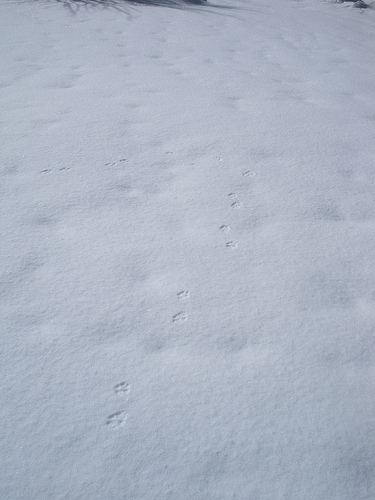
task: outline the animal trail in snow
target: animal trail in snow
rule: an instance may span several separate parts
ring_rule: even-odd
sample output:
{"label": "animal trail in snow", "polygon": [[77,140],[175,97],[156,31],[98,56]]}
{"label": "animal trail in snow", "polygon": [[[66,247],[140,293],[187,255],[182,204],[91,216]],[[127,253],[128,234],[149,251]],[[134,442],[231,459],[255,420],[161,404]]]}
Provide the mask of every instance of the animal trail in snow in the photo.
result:
{"label": "animal trail in snow", "polygon": [[[240,201],[236,200],[231,203],[231,208],[236,209],[238,209],[242,207],[242,203]],[[226,244],[226,248],[237,248],[238,244],[236,241],[228,241]],[[228,232],[230,231],[230,227],[226,225],[223,225],[219,227],[222,232]],[[233,192],[229,192],[227,196],[231,199],[235,199],[237,198],[237,194]]]}
{"label": "animal trail in snow", "polygon": [[172,319],[173,323],[182,323],[186,321],[188,317],[187,313],[184,311],[182,311],[174,315]]}
{"label": "animal trail in snow", "polygon": [[184,290],[177,293],[177,298],[180,300],[187,300],[190,296],[190,295],[189,291]]}
{"label": "animal trail in snow", "polygon": [[115,393],[121,396],[122,395],[128,395],[130,391],[130,384],[126,382],[121,382],[117,384],[116,384],[114,388]]}
{"label": "animal trail in snow", "polygon": [[106,425],[114,429],[117,429],[123,426],[124,426],[127,417],[124,411],[118,411],[112,414],[107,418]]}

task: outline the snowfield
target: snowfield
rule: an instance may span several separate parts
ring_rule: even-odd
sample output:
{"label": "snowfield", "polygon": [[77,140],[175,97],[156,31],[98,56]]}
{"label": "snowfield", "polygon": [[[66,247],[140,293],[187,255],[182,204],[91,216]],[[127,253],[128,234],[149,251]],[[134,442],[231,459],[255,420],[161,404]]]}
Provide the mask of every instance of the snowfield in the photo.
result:
{"label": "snowfield", "polygon": [[375,9],[353,9],[353,4],[314,0],[213,0],[203,4],[162,0],[156,2],[97,4],[0,0],[0,117],[1,125],[0,170],[0,290],[1,376],[0,499],[9,500],[373,500],[375,496]]}

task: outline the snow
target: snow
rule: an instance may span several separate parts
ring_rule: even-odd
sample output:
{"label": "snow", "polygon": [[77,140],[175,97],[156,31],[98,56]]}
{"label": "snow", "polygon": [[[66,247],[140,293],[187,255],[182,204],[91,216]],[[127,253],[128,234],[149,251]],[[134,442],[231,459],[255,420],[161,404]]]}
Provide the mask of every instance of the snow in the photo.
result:
{"label": "snow", "polygon": [[162,1],[155,5],[120,2],[111,6],[79,4],[73,11],[54,1],[1,1],[1,146],[0,151],[1,231],[1,379],[0,406],[1,422],[0,497],[5,500],[233,499],[248,500],[362,500],[375,498],[375,266],[375,51],[375,10],[353,9],[353,5],[311,0],[215,0],[203,5]]}

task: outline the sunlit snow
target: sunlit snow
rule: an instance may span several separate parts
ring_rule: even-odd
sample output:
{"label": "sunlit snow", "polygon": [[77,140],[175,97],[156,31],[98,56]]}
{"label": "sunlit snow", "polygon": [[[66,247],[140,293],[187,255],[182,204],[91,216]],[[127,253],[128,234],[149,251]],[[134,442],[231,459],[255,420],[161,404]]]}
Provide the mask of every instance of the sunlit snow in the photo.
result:
{"label": "sunlit snow", "polygon": [[375,494],[375,9],[353,9],[353,3],[312,0],[213,0],[200,4],[181,0],[86,2],[0,0],[0,122],[0,235],[1,426],[0,493],[1,500],[372,500]]}

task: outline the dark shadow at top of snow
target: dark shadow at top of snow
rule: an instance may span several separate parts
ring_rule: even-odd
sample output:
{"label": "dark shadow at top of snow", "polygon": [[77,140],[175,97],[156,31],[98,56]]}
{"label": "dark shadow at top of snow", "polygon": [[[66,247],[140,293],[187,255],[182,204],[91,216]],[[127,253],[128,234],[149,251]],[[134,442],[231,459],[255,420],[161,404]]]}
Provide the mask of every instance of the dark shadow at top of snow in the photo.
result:
{"label": "dark shadow at top of snow", "polygon": [[205,0],[55,0],[62,4],[73,13],[77,12],[82,8],[91,8],[95,7],[98,8],[118,10],[129,14],[128,9],[132,6],[134,7],[144,5],[165,7],[178,9],[191,8],[205,6],[212,8],[224,10],[231,10],[235,8],[231,6],[219,5],[210,3]]}

